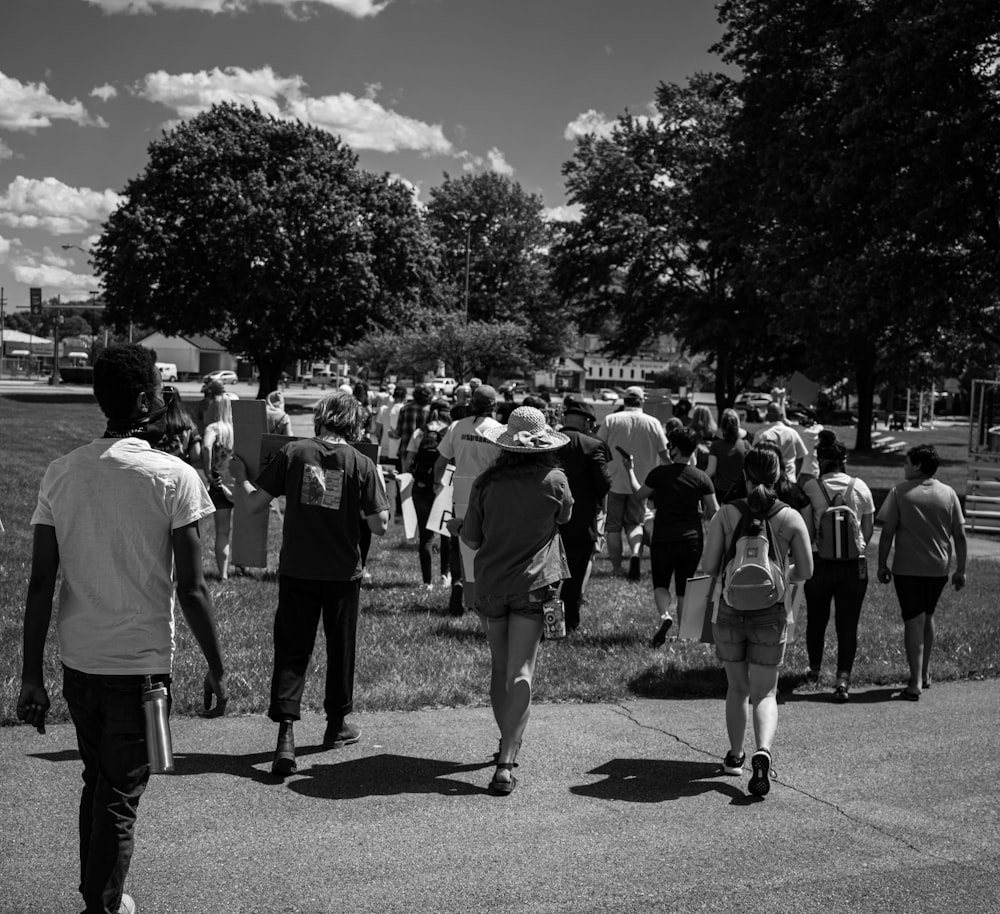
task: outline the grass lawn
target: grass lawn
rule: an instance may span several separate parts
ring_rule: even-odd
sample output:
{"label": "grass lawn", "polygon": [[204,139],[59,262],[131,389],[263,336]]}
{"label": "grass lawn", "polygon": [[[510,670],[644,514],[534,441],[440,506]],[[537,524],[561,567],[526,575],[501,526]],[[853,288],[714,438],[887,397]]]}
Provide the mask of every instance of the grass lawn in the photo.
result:
{"label": "grass lawn", "polygon": [[[369,566],[374,578],[362,591],[355,698],[359,711],[487,704],[489,650],[474,615],[454,619],[447,613],[447,594],[439,589],[426,594],[420,583],[416,547],[405,542],[398,525],[384,538],[375,540]],[[647,645],[657,626],[648,576],[639,584],[611,577],[607,561],[597,560],[580,631],[564,642],[543,644],[534,692],[538,701],[613,701],[637,695],[680,698],[724,695],[725,679],[711,646],[673,641],[657,652]],[[90,402],[0,397],[0,419],[3,435],[2,519],[6,529],[0,561],[0,723],[12,723],[20,678],[22,617],[31,550],[30,520],[41,476],[48,461],[99,435],[104,426],[98,408]],[[204,557],[229,669],[230,713],[261,713],[266,709],[271,663],[271,629],[278,585],[258,572],[224,582],[215,579],[211,555],[212,521],[203,524]],[[979,562],[971,566],[968,588],[957,596],[949,587],[941,601],[933,674],[936,680],[997,676],[1000,663],[1000,617],[995,610],[995,595],[1000,587],[1000,562]],[[856,685],[902,683],[906,673],[901,624],[892,588],[871,583],[863,615],[854,678]],[[178,612],[174,713],[197,711],[204,668],[200,653]],[[901,477],[901,456],[853,462],[852,466],[882,494]],[[941,435],[938,444],[947,461],[945,481],[965,481],[959,458],[961,429],[920,433],[920,441]],[[46,657],[46,674],[55,720],[65,719],[54,630],[50,632]],[[321,634],[306,689],[305,706],[320,710],[325,661]],[[807,666],[801,637],[789,647],[782,688],[800,688],[797,674]],[[835,639],[831,622],[825,668],[833,672]],[[271,567],[275,566],[279,536],[272,519]]]}

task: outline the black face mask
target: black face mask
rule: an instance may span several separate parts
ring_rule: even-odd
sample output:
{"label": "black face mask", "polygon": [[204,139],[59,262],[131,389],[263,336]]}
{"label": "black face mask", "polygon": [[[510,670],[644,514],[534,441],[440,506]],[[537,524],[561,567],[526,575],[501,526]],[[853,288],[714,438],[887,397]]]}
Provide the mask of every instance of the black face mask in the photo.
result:
{"label": "black face mask", "polygon": [[136,437],[149,443],[154,449],[164,435],[166,428],[166,417],[171,403],[175,395],[175,391],[165,389],[163,393],[163,405],[150,413],[124,423],[109,423],[104,437]]}

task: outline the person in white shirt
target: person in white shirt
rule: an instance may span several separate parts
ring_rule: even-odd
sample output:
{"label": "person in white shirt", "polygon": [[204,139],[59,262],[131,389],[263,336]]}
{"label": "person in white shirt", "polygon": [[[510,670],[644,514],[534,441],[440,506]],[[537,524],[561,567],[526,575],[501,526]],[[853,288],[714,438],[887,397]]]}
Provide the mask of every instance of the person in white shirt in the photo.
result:
{"label": "person in white shirt", "polygon": [[758,432],[754,439],[755,444],[759,443],[770,442],[778,446],[781,451],[784,464],[784,476],[791,482],[796,483],[808,451],[800,434],[785,422],[782,408],[778,403],[772,402],[767,406],[766,419],[771,425]]}

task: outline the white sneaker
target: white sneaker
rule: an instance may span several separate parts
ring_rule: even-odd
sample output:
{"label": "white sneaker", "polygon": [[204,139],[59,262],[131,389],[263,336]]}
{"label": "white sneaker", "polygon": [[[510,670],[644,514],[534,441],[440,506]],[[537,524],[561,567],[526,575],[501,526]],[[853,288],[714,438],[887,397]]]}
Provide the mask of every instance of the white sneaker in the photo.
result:
{"label": "white sneaker", "polygon": [[136,914],[137,908],[133,899],[130,895],[123,893],[120,905],[118,910],[118,914]]}
{"label": "white sneaker", "polygon": [[445,574],[440,577],[439,585],[443,588],[451,588],[452,579],[450,574]]}
{"label": "white sneaker", "polygon": [[426,592],[430,592],[434,590],[434,586],[433,582],[428,583],[424,584],[424,589]]}

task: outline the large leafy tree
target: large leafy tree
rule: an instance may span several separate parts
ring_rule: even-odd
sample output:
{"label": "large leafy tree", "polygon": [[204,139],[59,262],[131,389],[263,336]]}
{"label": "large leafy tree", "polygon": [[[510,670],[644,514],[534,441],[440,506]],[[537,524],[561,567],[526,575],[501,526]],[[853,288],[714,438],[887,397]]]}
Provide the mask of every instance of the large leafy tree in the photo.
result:
{"label": "large leafy tree", "polygon": [[808,361],[829,378],[852,370],[859,399],[858,449],[869,449],[874,390],[880,382],[922,373],[928,364],[946,364],[963,336],[994,332],[1000,269],[1000,73],[1000,7],[992,0],[725,0],[719,7],[726,33],[719,48],[727,61],[742,68],[740,113],[733,123],[732,140],[742,160],[737,170],[758,176],[751,188],[760,235],[755,270],[780,300],[784,331],[808,338]]}
{"label": "large leafy tree", "polygon": [[752,271],[742,269],[755,234],[745,219],[743,186],[730,167],[729,122],[739,106],[733,81],[719,74],[699,74],[682,86],[661,83],[657,91],[655,116],[621,116],[609,136],[587,135],[579,141],[573,158],[562,167],[570,201],[584,207],[581,222],[566,226],[555,248],[555,282],[564,300],[583,307],[586,327],[610,334],[610,351],[627,355],[656,333],[673,332],[688,349],[707,354],[716,372],[716,397],[720,408],[731,404],[741,388],[757,374],[775,368],[787,358],[790,340],[769,334],[767,306]]}
{"label": "large leafy tree", "polygon": [[389,326],[402,320],[434,287],[434,248],[406,187],[358,169],[356,155],[335,136],[319,129],[266,116],[255,109],[223,103],[177,127],[150,145],[147,168],[123,190],[128,201],[112,214],[94,251],[95,271],[102,277],[109,316],[124,324],[135,318],[166,333],[205,332],[256,363],[262,392],[275,388],[281,371],[292,359],[324,359],[374,326]]}
{"label": "large leafy tree", "polygon": [[540,196],[526,192],[519,183],[506,176],[490,172],[453,179],[445,174],[443,183],[431,191],[425,219],[440,249],[442,286],[449,291],[454,310],[464,314],[467,288],[469,321],[511,321],[528,326],[529,347],[539,362],[562,352],[570,335],[571,322],[566,314],[556,314],[554,308],[557,302],[550,285],[549,250],[552,238],[552,227],[544,220],[544,207]]}

